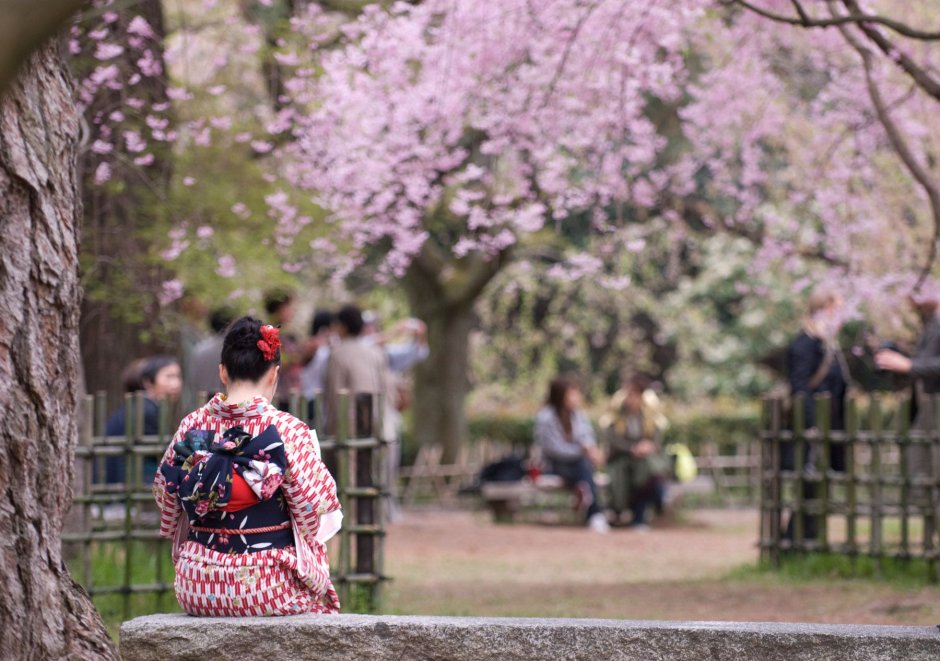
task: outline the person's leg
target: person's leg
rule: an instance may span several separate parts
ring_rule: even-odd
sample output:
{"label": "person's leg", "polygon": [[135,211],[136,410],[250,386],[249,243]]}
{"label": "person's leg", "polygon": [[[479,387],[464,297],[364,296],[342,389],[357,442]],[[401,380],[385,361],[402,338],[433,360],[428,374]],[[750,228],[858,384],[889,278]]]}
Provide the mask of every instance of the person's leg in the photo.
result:
{"label": "person's leg", "polygon": [[397,523],[402,519],[402,515],[398,498],[398,486],[400,465],[401,447],[401,439],[399,430],[396,429],[396,438],[386,447],[387,457],[386,488],[388,494],[385,502],[386,506],[386,515],[388,523]]}
{"label": "person's leg", "polygon": [[632,516],[631,525],[637,526],[646,525],[646,512],[649,500],[648,496],[645,494],[637,494],[633,501],[631,508]]}
{"label": "person's leg", "polygon": [[653,476],[650,470],[650,463],[648,458],[630,457],[630,481],[632,489],[630,496],[632,518],[631,525],[645,525],[647,509],[653,500],[652,480]]}
{"label": "person's leg", "polygon": [[623,455],[617,455],[608,460],[607,467],[607,471],[610,481],[611,508],[618,517],[624,512],[629,509],[629,482],[627,458]]}
{"label": "person's leg", "polygon": [[667,488],[667,480],[663,477],[659,477],[655,480],[654,491],[652,500],[655,511],[657,515],[663,514],[665,507]]}
{"label": "person's leg", "polygon": [[557,462],[553,463],[554,472],[562,478],[567,486],[578,490],[582,501],[582,506],[588,519],[593,515],[601,512],[597,489],[593,477],[593,466],[587,458],[582,457],[577,460],[570,462]]}
{"label": "person's leg", "polygon": [[583,458],[579,461],[578,470],[578,478],[579,488],[587,490],[590,495],[590,503],[587,508],[586,515],[588,520],[594,515],[602,512],[599,494],[594,478],[594,466],[588,459]]}

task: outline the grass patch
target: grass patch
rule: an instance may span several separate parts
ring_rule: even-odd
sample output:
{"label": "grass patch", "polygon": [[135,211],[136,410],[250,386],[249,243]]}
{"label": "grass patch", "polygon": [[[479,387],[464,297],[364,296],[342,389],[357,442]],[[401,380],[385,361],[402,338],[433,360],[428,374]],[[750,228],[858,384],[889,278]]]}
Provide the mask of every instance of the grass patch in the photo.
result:
{"label": "grass patch", "polygon": [[819,553],[788,553],[781,555],[779,567],[774,567],[770,560],[762,560],[755,564],[745,565],[729,572],[726,577],[732,580],[756,580],[777,579],[794,584],[823,581],[836,581],[855,580],[885,583],[897,588],[906,589],[918,588],[930,583],[930,569],[927,561],[920,558],[874,558],[866,556],[851,557],[843,555]]}
{"label": "grass patch", "polygon": [[[117,640],[121,622],[138,616],[166,612],[180,612],[173,590],[174,570],[168,542],[134,540],[128,545],[124,542],[93,542],[83,549],[73,547],[67,561],[70,573],[92,596],[92,600],[113,639]],[[155,589],[161,584],[167,588],[162,590]]]}

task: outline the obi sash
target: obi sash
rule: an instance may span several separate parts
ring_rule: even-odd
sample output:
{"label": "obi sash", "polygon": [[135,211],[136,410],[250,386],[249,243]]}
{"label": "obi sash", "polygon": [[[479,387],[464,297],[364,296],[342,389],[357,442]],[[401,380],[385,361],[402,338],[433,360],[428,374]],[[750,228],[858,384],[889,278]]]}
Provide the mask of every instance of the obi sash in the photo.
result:
{"label": "obi sash", "polygon": [[[276,428],[272,425],[253,438],[239,426],[231,428],[219,437],[212,430],[190,430],[173,448],[175,457],[172,463],[164,462],[160,469],[165,479],[166,492],[179,498],[188,521],[188,540],[198,542],[215,551],[226,553],[249,553],[292,546],[294,541],[290,515],[281,488],[284,473],[287,467],[284,445]],[[251,491],[247,499],[243,493],[240,502],[251,502],[252,494],[256,502],[234,512],[232,497],[234,485],[241,480]]]}

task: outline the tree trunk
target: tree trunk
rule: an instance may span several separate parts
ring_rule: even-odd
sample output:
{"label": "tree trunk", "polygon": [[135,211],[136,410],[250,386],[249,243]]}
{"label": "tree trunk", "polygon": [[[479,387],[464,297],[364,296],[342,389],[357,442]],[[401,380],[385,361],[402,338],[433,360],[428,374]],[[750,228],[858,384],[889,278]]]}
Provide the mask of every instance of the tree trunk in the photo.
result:
{"label": "tree trunk", "polygon": [[473,322],[473,307],[466,305],[450,307],[435,306],[432,301],[416,301],[412,299],[411,306],[416,316],[427,324],[430,354],[427,359],[415,367],[413,422],[414,439],[421,445],[440,443],[444,449],[444,460],[449,462],[455,458],[459,447],[466,437],[466,420],[464,404],[469,387],[469,336]]}
{"label": "tree trunk", "polygon": [[430,357],[415,368],[415,393],[413,415],[413,433],[418,445],[441,444],[444,450],[443,461],[452,461],[466,436],[466,419],[464,404],[469,387],[469,336],[473,326],[475,303],[491,281],[510,260],[509,250],[488,258],[476,254],[460,259],[450,258],[429,240],[415,259],[402,281],[412,312],[427,324]]}
{"label": "tree trunk", "polygon": [[60,534],[71,500],[73,450],[77,439],[78,315],[80,298],[78,244],[81,205],[76,174],[76,154],[79,126],[70,80],[55,45],[47,45],[32,56],[0,102],[0,286],[0,383],[4,423],[0,431],[0,546],[0,572],[5,577],[0,583],[0,654],[5,658],[38,659],[116,659],[118,654],[88,596],[71,578],[62,560]]}

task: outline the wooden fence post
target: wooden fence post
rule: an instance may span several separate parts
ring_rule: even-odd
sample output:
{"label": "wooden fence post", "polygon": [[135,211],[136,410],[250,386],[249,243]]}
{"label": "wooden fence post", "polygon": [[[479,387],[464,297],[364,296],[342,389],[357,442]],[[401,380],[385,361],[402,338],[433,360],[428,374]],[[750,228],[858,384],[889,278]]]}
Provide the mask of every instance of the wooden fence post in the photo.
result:
{"label": "wooden fence post", "polygon": [[794,482],[794,505],[792,512],[793,537],[791,542],[793,550],[803,550],[805,531],[804,527],[805,521],[804,482],[807,453],[805,430],[805,395],[797,394],[793,399],[793,426],[792,424],[794,451],[794,459],[793,474],[796,478]]}
{"label": "wooden fence post", "polygon": [[878,573],[882,572],[882,532],[883,480],[881,466],[881,450],[883,426],[883,417],[880,396],[874,395],[871,401],[870,419],[872,435],[871,450],[871,464],[869,470],[871,489],[871,528],[870,553],[875,560]]}
{"label": "wooden fence post", "polygon": [[846,487],[847,515],[846,525],[847,529],[847,546],[854,572],[858,554],[857,536],[857,482],[858,478],[857,474],[855,453],[859,424],[857,401],[853,396],[846,402],[846,448],[845,452],[846,460],[847,483]]}
{"label": "wooden fence post", "polygon": [[815,404],[816,412],[816,427],[821,437],[821,457],[816,457],[815,465],[816,469],[811,478],[820,480],[813,483],[812,493],[814,494],[816,512],[815,516],[818,540],[820,551],[828,552],[828,515],[830,507],[830,471],[832,463],[831,424],[831,416],[832,404],[830,395],[826,393],[816,396]]}
{"label": "wooden fence post", "polygon": [[899,454],[899,462],[901,526],[900,554],[902,558],[910,560],[909,520],[910,516],[911,482],[911,465],[910,458],[913,442],[909,434],[911,406],[909,398],[905,397],[899,405],[896,427],[897,431],[897,443]]}
{"label": "wooden fence post", "polygon": [[[335,477],[339,499],[345,504],[349,503],[347,496],[350,480],[350,460],[348,443],[349,435],[349,412],[350,400],[348,391],[339,391],[337,399],[338,412],[334,412],[337,421],[336,432],[336,453],[337,473]],[[351,542],[350,527],[347,522],[340,530],[339,591],[341,604],[348,603],[350,592],[348,580],[351,572]]]}
{"label": "wooden fence post", "polygon": [[770,448],[771,455],[770,464],[772,472],[770,482],[771,514],[771,562],[774,567],[779,567],[780,563],[781,530],[783,513],[782,500],[783,486],[781,472],[781,450],[780,439],[782,427],[782,403],[780,399],[771,399],[770,426],[771,437]]}
{"label": "wooden fence post", "polygon": [[[372,447],[358,447],[355,452],[356,475],[354,496],[356,503],[356,574],[363,576],[373,574],[375,569],[375,538],[373,534],[376,521],[376,494],[373,465],[374,454]],[[357,441],[370,437],[375,437],[381,424],[381,417],[375,410],[376,397],[371,393],[355,393],[355,429],[354,436]],[[368,607],[374,607],[371,602]]]}

